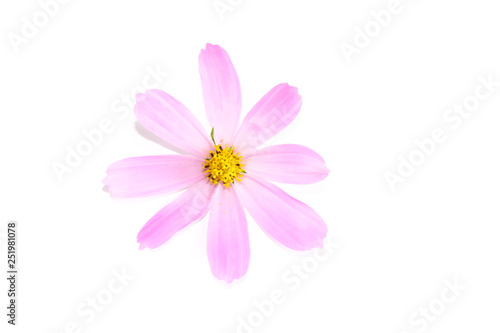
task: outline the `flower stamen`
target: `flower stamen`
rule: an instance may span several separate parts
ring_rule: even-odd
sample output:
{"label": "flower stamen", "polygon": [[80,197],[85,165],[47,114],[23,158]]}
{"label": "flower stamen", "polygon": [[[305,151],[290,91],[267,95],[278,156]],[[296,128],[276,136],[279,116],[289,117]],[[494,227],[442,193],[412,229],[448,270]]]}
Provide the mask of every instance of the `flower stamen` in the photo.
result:
{"label": "flower stamen", "polygon": [[236,179],[240,183],[245,172],[243,169],[242,158],[239,154],[234,152],[234,148],[233,146],[222,148],[222,145],[214,144],[215,151],[211,151],[203,163],[204,171],[207,175],[207,178],[212,184],[217,186],[221,182],[225,188],[230,188]]}

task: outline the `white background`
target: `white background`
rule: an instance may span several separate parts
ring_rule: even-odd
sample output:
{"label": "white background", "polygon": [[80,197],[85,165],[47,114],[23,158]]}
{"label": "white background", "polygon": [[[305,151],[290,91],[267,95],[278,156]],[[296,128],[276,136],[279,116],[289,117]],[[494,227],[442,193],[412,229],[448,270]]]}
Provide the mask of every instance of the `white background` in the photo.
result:
{"label": "white background", "polygon": [[[253,302],[268,299],[273,288],[284,292],[285,301],[252,330],[258,332],[416,332],[419,327],[408,322],[420,307],[437,306],[447,278],[468,287],[421,331],[436,332],[496,332],[500,329],[499,202],[500,87],[456,130],[443,120],[445,110],[473,95],[480,75],[500,80],[499,5],[491,0],[457,1],[401,0],[401,10],[375,38],[348,62],[340,49],[341,42],[352,43],[357,31],[373,19],[369,13],[387,8],[389,1],[334,1],[242,0],[220,19],[211,0],[185,1],[70,1],[15,53],[7,34],[21,34],[24,16],[29,19],[42,9],[36,0],[1,2],[0,86],[1,104],[0,218],[3,234],[8,220],[19,221],[19,292],[18,327],[6,325],[6,281],[1,282],[1,331],[63,333],[66,325],[74,320],[82,332],[237,332],[239,316],[245,320],[257,310]],[[113,103],[142,81],[149,67],[169,72],[159,87],[183,102],[209,129],[204,112],[197,62],[198,54],[207,42],[220,45],[228,51],[239,75],[242,88],[244,113],[275,84],[287,82],[298,87],[304,103],[298,118],[269,143],[297,143],[313,148],[324,157],[332,174],[323,182],[308,186],[282,185],[288,193],[312,206],[327,222],[330,236],[342,245],[295,289],[281,277],[312,253],[291,253],[276,245],[249,219],[252,256],[247,277],[228,287],[211,276],[205,250],[206,220],[189,227],[156,251],[139,251],[135,236],[145,222],[176,195],[134,200],[113,200],[102,189],[101,181],[109,164],[125,157],[171,153],[166,148],[140,135],[133,114],[121,120],[112,110]],[[400,155],[406,158],[416,147],[414,141],[429,138],[434,127],[445,129],[448,139],[393,192],[384,178],[384,172],[396,172]],[[50,164],[65,161],[67,145],[74,148],[84,137],[81,131],[95,129],[104,117],[113,120],[114,128],[81,164],[59,181]],[[101,292],[122,268],[135,278],[87,324],[76,308]],[[5,242],[2,238],[2,266],[5,271]]]}

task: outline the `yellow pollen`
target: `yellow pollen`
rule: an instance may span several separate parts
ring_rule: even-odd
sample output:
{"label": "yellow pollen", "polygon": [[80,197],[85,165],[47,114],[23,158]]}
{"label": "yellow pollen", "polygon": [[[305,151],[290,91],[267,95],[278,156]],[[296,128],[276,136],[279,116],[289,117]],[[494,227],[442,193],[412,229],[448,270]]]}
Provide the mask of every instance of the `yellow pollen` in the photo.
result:
{"label": "yellow pollen", "polygon": [[212,184],[217,186],[221,182],[225,188],[230,188],[236,179],[240,183],[245,172],[243,169],[244,164],[241,163],[242,158],[239,154],[234,152],[234,147],[232,146],[228,148],[226,144],[224,149],[221,145],[214,145],[215,151],[211,151],[203,163],[204,173],[206,173],[208,179]]}

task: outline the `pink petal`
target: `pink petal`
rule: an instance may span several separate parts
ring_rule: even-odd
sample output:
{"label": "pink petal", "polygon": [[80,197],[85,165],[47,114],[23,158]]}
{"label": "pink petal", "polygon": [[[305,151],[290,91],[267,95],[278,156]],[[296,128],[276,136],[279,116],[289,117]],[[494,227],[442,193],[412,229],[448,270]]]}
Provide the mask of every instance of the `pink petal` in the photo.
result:
{"label": "pink petal", "polygon": [[238,126],[241,112],[241,92],[239,80],[236,72],[229,56],[224,49],[217,45],[206,44],[206,49],[201,51],[199,58],[199,70],[201,78],[202,88],[207,116],[211,126],[215,128],[215,136],[217,140],[223,139],[223,142],[230,144]]}
{"label": "pink petal", "polygon": [[236,136],[235,145],[240,153],[244,155],[250,152],[254,152],[256,147],[257,148],[287,126],[296,117],[301,107],[302,101],[301,97],[298,93],[298,89],[287,84],[283,83],[274,87],[252,108],[243,121],[241,126]]}
{"label": "pink petal", "polygon": [[271,146],[258,151],[255,155],[247,157],[244,161],[247,173],[253,175],[272,181],[296,184],[307,184],[317,182],[327,177],[329,172],[322,157],[311,149],[303,146],[291,144]]}
{"label": "pink petal", "polygon": [[162,156],[150,156],[127,158],[114,163],[108,168],[106,177],[104,178],[103,183],[108,186],[111,195],[117,197],[141,197],[153,195],[170,193],[184,189],[202,180],[204,176],[202,169],[203,162],[201,158],[196,158],[191,156],[175,155],[164,155]]}
{"label": "pink petal", "polygon": [[208,226],[207,241],[207,252],[211,270],[215,277],[230,283],[235,279],[241,278],[247,272],[250,256],[249,239],[246,219],[244,210],[233,188],[226,189],[221,187],[218,194],[215,199],[211,209]]}
{"label": "pink petal", "polygon": [[245,208],[251,215],[260,227],[271,237],[283,245],[294,250],[306,250],[316,247],[322,247],[323,241],[327,232],[327,226],[320,216],[311,208],[305,204],[291,197],[275,185],[264,180],[248,176],[246,176],[237,188],[239,196]]}
{"label": "pink petal", "polygon": [[137,237],[137,241],[141,244],[140,249],[147,247],[151,248],[155,248],[161,245],[171,238],[174,234],[191,223],[199,220],[205,216],[208,211],[211,204],[216,187],[204,180],[187,189],[182,195],[156,213],[146,224],[140,231]]}
{"label": "pink petal", "polygon": [[209,136],[209,131],[205,131],[199,122],[191,112],[181,103],[168,94],[160,90],[149,90],[141,94],[137,94],[136,98],[135,113],[140,123],[149,130],[167,142],[179,148],[187,153],[204,158],[213,146],[210,141]]}

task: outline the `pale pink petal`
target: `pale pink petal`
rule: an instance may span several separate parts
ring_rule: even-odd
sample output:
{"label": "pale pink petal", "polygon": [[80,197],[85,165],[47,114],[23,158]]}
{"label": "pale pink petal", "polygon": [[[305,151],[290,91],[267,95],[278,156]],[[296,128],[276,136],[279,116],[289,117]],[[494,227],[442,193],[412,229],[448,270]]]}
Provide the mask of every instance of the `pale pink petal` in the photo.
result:
{"label": "pale pink petal", "polygon": [[318,182],[327,177],[329,172],[322,157],[311,149],[300,145],[289,144],[266,147],[256,152],[256,154],[245,158],[244,163],[246,164],[245,169],[248,174],[257,176],[272,181],[295,184],[306,184]]}
{"label": "pale pink petal", "polygon": [[141,94],[137,94],[136,98],[135,113],[140,123],[146,128],[167,142],[179,148],[187,153],[204,158],[213,146],[210,141],[209,136],[209,131],[204,130],[200,123],[190,111],[181,103],[168,94],[160,90],[149,90]]}
{"label": "pale pink petal", "polygon": [[163,155],[161,156],[150,156],[127,158],[114,163],[108,168],[106,177],[104,178],[103,183],[108,186],[109,191],[112,196],[119,197],[142,197],[160,194],[165,194],[175,192],[186,188],[200,181],[205,177],[202,171],[203,160],[192,156],[176,155]]}
{"label": "pale pink petal", "polygon": [[216,187],[204,180],[190,187],[181,195],[171,203],[164,207],[153,216],[140,231],[137,237],[141,249],[148,247],[155,248],[161,245],[171,238],[174,234],[191,223],[199,220],[205,216],[210,207]]}
{"label": "pale pink petal", "polygon": [[254,152],[256,148],[263,144],[287,126],[297,115],[301,107],[302,101],[301,97],[298,93],[298,89],[285,83],[274,87],[252,108],[243,121],[237,133],[234,146],[244,155],[250,152]]}
{"label": "pale pink petal", "polygon": [[210,212],[207,237],[207,252],[211,270],[215,277],[228,283],[245,275],[249,265],[250,253],[247,223],[244,210],[233,188],[226,189],[221,187],[215,199]]}
{"label": "pale pink petal", "polygon": [[294,250],[307,250],[316,247],[322,247],[323,241],[327,232],[327,226],[320,216],[311,208],[305,204],[291,197],[275,185],[264,180],[248,176],[245,176],[239,187],[236,187],[239,197],[245,208],[251,215],[260,227],[271,237],[283,245]]}
{"label": "pale pink petal", "polygon": [[199,58],[199,69],[206,112],[210,125],[215,128],[215,136],[217,140],[223,139],[224,142],[230,145],[238,126],[241,112],[241,92],[239,80],[236,72],[228,54],[224,49],[217,45],[207,44],[205,49],[201,51]]}

